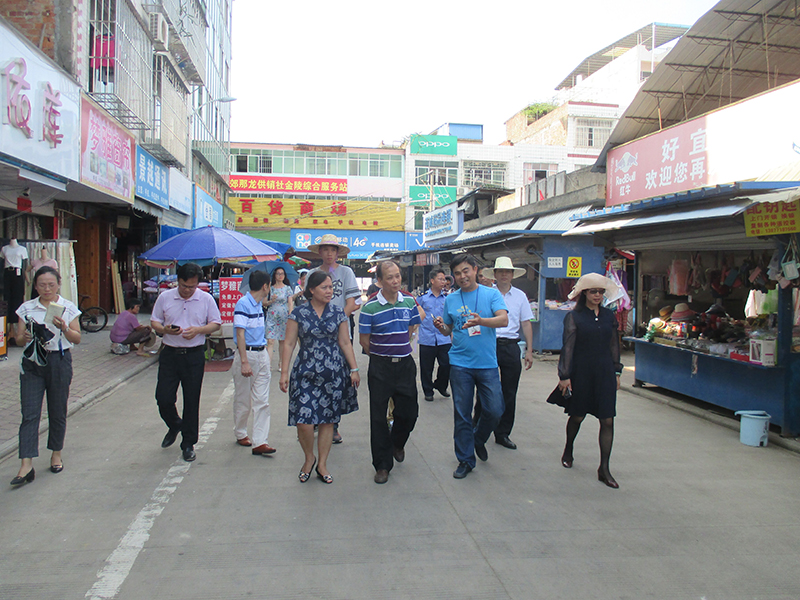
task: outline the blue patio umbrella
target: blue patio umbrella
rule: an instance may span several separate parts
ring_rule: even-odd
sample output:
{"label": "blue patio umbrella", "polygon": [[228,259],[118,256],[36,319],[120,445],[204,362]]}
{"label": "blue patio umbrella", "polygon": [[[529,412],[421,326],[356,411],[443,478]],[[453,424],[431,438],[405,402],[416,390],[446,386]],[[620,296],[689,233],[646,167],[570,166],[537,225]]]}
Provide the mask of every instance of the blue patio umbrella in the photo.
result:
{"label": "blue patio umbrella", "polygon": [[273,272],[278,268],[282,268],[286,274],[287,282],[293,289],[296,286],[299,279],[299,275],[291,264],[287,262],[274,260],[261,262],[253,266],[244,273],[240,287],[240,292],[244,294],[250,290],[249,285],[250,274],[254,271],[260,270],[266,272],[271,277]]}
{"label": "blue patio umbrella", "polygon": [[173,236],[140,255],[139,259],[149,266],[165,268],[191,261],[202,266],[207,266],[223,262],[241,262],[249,260],[257,260],[262,261],[280,257],[280,252],[262,241],[247,235],[227,229],[209,226],[189,231]]}

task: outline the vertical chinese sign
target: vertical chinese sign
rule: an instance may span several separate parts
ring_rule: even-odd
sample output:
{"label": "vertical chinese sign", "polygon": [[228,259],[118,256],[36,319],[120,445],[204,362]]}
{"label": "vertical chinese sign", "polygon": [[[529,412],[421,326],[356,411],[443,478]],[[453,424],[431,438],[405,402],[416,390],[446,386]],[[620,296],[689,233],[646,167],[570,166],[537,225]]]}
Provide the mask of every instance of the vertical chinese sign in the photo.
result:
{"label": "vertical chinese sign", "polygon": [[132,204],[134,194],[136,145],[134,137],[105,111],[83,94],[81,100],[81,155],[80,178],[82,183]]}
{"label": "vertical chinese sign", "polygon": [[219,305],[222,321],[225,324],[233,323],[234,310],[236,303],[243,295],[239,290],[240,285],[242,281],[242,277],[233,277],[229,278],[219,278],[220,290]]}

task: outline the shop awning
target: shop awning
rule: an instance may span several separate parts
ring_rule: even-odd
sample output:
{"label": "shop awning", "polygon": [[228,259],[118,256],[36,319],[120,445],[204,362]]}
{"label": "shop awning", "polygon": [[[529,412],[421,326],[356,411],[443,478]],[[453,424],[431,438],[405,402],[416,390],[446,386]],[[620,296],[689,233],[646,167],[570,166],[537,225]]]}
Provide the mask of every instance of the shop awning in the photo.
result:
{"label": "shop awning", "polygon": [[577,221],[571,221],[570,219],[573,215],[585,213],[591,209],[592,205],[580,207],[575,207],[558,212],[549,214],[539,217],[531,227],[529,231],[533,232],[540,235],[552,234],[559,235],[571,230],[577,226]]}
{"label": "shop awning", "polygon": [[463,232],[456,237],[452,244],[459,245],[466,242],[470,242],[503,236],[511,234],[527,234],[531,232],[528,229],[533,219],[531,216],[526,218],[507,223],[500,224],[472,232]]}
{"label": "shop awning", "polygon": [[693,207],[685,205],[673,210],[632,212],[609,219],[592,219],[588,222],[584,222],[563,235],[594,234],[619,247],[634,250],[659,249],[725,250],[771,248],[775,246],[775,239],[745,236],[744,220],[740,216],[749,207],[760,203],[791,202],[800,197],[800,191],[797,187],[774,192],[744,197]]}

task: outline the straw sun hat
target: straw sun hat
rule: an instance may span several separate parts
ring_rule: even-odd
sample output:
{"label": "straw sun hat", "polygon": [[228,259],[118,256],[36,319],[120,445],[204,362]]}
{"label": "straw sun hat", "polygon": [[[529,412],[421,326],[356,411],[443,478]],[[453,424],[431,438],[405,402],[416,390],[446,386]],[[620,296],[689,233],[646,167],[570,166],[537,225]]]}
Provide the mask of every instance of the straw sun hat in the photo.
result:
{"label": "straw sun hat", "polygon": [[350,248],[338,242],[338,237],[334,234],[324,234],[319,243],[310,245],[307,250],[309,252],[318,254],[320,247],[326,245],[338,247],[338,257],[345,257],[349,252]]}
{"label": "straw sun hat", "polygon": [[494,271],[498,269],[505,270],[514,270],[513,278],[517,278],[526,274],[526,269],[514,267],[510,258],[505,256],[501,256],[496,259],[495,264],[493,268],[489,267],[483,269],[482,272],[483,276],[488,278],[495,279]]}
{"label": "straw sun hat", "polygon": [[601,288],[605,289],[604,295],[608,296],[616,291],[617,288],[615,283],[606,277],[597,273],[588,273],[579,278],[572,291],[568,294],[568,298],[572,300],[578,297],[583,290],[590,289],[597,289]]}

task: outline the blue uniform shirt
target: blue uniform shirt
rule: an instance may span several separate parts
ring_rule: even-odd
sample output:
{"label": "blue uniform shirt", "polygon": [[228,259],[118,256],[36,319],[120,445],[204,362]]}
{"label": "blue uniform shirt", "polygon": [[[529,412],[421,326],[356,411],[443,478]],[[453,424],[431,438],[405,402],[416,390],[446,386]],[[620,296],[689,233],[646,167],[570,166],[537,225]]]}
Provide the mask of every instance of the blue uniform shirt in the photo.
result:
{"label": "blue uniform shirt", "polygon": [[436,329],[433,323],[434,317],[443,316],[446,296],[442,291],[437,298],[430,289],[417,299],[418,304],[422,307],[426,314],[425,320],[423,321],[419,330],[419,344],[428,346],[447,345],[452,343],[451,337],[444,335]]}

